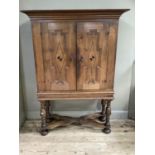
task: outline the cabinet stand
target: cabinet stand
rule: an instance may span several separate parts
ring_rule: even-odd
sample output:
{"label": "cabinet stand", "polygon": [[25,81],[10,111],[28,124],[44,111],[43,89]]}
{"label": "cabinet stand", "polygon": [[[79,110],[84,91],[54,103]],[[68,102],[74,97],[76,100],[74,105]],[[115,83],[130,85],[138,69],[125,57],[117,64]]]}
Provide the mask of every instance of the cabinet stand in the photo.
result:
{"label": "cabinet stand", "polygon": [[[76,123],[80,120],[81,122],[87,118],[88,119],[89,117],[89,122],[91,117],[92,120],[90,121],[93,121],[97,123],[95,119],[96,119],[95,116],[97,117],[98,114],[99,125],[103,125],[103,127],[104,127],[102,131],[107,134],[111,132],[110,118],[111,112],[111,100],[106,100],[102,99],[101,102],[102,107],[102,111],[99,113],[94,114],[94,117],[93,115],[90,117],[87,116],[83,117],[83,116],[76,120],[75,118],[70,118],[65,116],[69,123],[70,120],[68,119],[72,119],[71,123],[69,124],[79,124],[80,126],[80,123]],[[50,101],[40,101],[41,107],[41,114],[40,112],[41,118],[41,127],[40,134],[44,136],[48,134],[48,123],[52,122],[52,114],[50,112]],[[57,120],[62,119],[57,117],[59,117],[58,115],[54,116],[59,119]],[[72,120],[75,119],[74,121]]]}

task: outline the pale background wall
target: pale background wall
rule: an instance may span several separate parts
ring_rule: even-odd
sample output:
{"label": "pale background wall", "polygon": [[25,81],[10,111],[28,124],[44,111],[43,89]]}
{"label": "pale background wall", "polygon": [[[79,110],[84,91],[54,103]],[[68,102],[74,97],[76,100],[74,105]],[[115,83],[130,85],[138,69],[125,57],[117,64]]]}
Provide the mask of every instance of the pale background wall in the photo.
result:
{"label": "pale background wall", "polygon": [[[132,67],[134,60],[134,13],[135,15],[134,6],[134,0],[116,0],[118,1],[110,0],[36,0],[20,0],[20,10],[24,10],[51,9],[112,9],[116,8],[120,9],[127,8],[131,9],[130,11],[125,13],[120,17],[119,24],[117,52],[116,62],[115,83],[114,87],[115,91],[115,99],[112,103],[112,118],[128,118],[128,106],[129,100],[132,75]],[[20,60],[21,76],[23,96],[23,101],[25,109],[26,117],[29,119],[39,118],[39,109],[40,105],[37,100],[36,93],[36,86],[35,75],[34,60],[32,42],[31,30],[29,18],[25,14],[20,13]],[[82,114],[90,113],[96,111],[100,108],[100,104],[96,104],[101,101],[93,100],[79,100],[81,101],[75,100],[77,101],[54,101],[53,107],[53,111],[61,114],[65,114],[73,116],[78,116]],[[21,117],[23,117],[21,112]]]}
{"label": "pale background wall", "polygon": [[131,84],[130,91],[129,103],[128,110],[128,117],[131,119],[135,119],[135,63],[133,63],[132,76]]}
{"label": "pale background wall", "polygon": [[25,114],[24,103],[24,99],[23,95],[22,86],[21,80],[18,82],[20,82],[19,85],[19,100],[20,104],[19,105],[19,117],[20,115],[19,120],[19,125],[21,126],[23,124],[26,117]]}

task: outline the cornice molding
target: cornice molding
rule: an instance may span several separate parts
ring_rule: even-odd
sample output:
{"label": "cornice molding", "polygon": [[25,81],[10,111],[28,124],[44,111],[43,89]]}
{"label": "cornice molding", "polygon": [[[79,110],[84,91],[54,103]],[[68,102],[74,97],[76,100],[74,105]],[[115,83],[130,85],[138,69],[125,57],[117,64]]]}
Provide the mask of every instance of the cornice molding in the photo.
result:
{"label": "cornice molding", "polygon": [[117,19],[125,12],[130,10],[128,9],[105,9],[101,10],[101,9],[99,10],[21,10],[21,12],[22,12],[29,16],[31,20],[50,20],[48,19],[55,20],[75,20],[92,19]]}

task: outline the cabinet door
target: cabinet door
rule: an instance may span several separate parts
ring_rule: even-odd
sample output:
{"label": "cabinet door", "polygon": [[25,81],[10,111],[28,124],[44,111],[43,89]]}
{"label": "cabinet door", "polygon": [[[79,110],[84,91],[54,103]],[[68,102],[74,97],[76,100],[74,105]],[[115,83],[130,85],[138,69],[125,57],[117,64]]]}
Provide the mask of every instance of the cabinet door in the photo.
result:
{"label": "cabinet door", "polygon": [[77,58],[77,89],[80,90],[99,90],[112,89],[113,85],[114,71],[115,60],[115,56],[116,38],[117,24],[110,22],[79,22],[77,26],[77,51],[78,49]]}
{"label": "cabinet door", "polygon": [[33,36],[34,48],[36,63],[37,78],[38,84],[38,88],[40,91],[67,90],[75,90],[76,88],[76,68],[75,57],[76,53],[75,34],[75,24],[70,22],[66,23],[60,22],[61,23],[53,22],[43,22],[41,23],[34,23],[32,24]]}

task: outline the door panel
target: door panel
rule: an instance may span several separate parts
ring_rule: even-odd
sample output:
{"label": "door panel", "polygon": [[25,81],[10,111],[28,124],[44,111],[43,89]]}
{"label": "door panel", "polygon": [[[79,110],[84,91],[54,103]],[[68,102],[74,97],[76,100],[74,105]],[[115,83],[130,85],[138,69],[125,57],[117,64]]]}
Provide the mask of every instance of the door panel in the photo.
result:
{"label": "door panel", "polygon": [[77,58],[77,89],[80,90],[99,90],[109,88],[112,77],[114,70],[113,65],[115,64],[111,61],[114,60],[115,48],[115,39],[116,35],[115,28],[113,29],[109,23],[97,22],[82,22],[77,24],[77,51],[78,49]]}
{"label": "door panel", "polygon": [[[46,91],[59,90],[75,90],[76,88],[76,70],[75,57],[76,53],[75,34],[75,24],[73,23],[47,23],[43,22],[45,23],[40,23],[40,28],[42,44],[42,55],[43,59],[44,75],[44,86]],[[43,64],[38,64],[41,65]]]}

